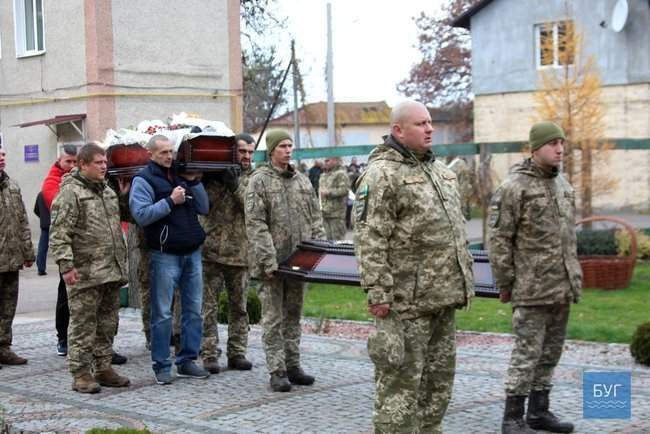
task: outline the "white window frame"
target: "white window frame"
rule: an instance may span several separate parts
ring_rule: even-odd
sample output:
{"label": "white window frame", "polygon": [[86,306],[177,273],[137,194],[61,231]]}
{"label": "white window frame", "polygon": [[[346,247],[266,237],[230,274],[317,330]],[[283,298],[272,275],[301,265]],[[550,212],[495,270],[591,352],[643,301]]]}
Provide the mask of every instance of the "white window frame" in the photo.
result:
{"label": "white window frame", "polygon": [[[536,69],[559,68],[565,66],[559,63],[559,47],[558,34],[559,36],[558,25],[561,23],[571,22],[575,26],[572,19],[557,20],[559,21],[538,23],[534,24],[535,49],[534,52]],[[553,37],[553,63],[548,65],[541,65],[541,29],[546,26],[551,24],[551,30]],[[572,62],[569,66],[573,65]]]}
{"label": "white window frame", "polygon": [[[45,0],[14,0],[14,24],[15,36],[16,58],[36,56],[45,53],[45,47],[44,28],[45,30],[44,4]],[[25,1],[31,1],[33,13],[33,29],[34,49],[27,49],[27,39],[25,22],[26,18],[25,5]],[[41,27],[38,26],[38,21],[37,2],[41,2]],[[39,36],[42,41],[42,46],[39,48]]]}

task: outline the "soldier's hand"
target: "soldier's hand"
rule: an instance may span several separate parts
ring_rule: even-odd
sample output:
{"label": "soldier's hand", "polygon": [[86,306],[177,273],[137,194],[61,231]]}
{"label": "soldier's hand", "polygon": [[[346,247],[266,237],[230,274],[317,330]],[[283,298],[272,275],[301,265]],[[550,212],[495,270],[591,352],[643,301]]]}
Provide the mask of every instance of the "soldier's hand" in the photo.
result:
{"label": "soldier's hand", "polygon": [[185,202],[185,190],[183,187],[177,186],[172,192],[170,197],[172,201],[176,206]]}
{"label": "soldier's hand", "polygon": [[79,276],[78,272],[76,268],[72,268],[72,269],[62,275],[63,279],[67,286],[68,285],[72,285],[79,281]]}
{"label": "soldier's hand", "polygon": [[499,299],[501,303],[509,303],[511,299],[511,292],[501,292],[499,296]]}
{"label": "soldier's hand", "polygon": [[27,268],[30,268],[34,263],[34,261],[25,261],[23,265]]}
{"label": "soldier's hand", "polygon": [[129,192],[130,190],[131,184],[131,180],[126,178],[119,177],[118,180],[119,190],[121,194],[125,194]]}
{"label": "soldier's hand", "polygon": [[384,303],[386,304],[380,304],[370,305],[368,309],[370,314],[378,318],[384,318],[389,315],[390,308],[390,304]]}

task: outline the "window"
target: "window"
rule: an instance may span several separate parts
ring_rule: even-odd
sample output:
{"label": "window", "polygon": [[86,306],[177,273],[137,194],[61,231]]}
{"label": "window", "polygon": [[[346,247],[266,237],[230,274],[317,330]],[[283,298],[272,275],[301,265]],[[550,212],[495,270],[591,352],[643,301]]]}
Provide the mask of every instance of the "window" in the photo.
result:
{"label": "window", "polygon": [[14,12],[16,48],[17,57],[21,57],[40,54],[45,52],[43,30],[44,30],[43,7],[43,0],[14,0]]}
{"label": "window", "polygon": [[573,21],[568,20],[556,22],[535,25],[535,48],[536,64],[537,68],[556,67],[566,65],[573,65],[575,52],[576,38]]}

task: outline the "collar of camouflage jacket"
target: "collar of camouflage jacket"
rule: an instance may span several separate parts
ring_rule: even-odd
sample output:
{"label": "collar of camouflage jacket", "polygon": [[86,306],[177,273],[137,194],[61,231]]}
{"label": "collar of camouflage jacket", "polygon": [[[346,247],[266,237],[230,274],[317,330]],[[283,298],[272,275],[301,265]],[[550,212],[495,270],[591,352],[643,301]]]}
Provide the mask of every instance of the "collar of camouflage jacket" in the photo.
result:
{"label": "collar of camouflage jacket", "polygon": [[9,176],[7,175],[5,171],[0,171],[0,189],[4,190],[8,185],[9,183]]}
{"label": "collar of camouflage jacket", "polygon": [[530,176],[541,178],[552,178],[556,177],[559,173],[559,169],[556,167],[549,169],[544,168],[538,165],[531,158],[527,158],[519,164],[515,165],[512,169],[512,173],[519,173],[524,174]]}
{"label": "collar of camouflage jacket", "polygon": [[285,178],[291,178],[296,175],[296,172],[294,167],[290,164],[289,163],[286,170],[279,168],[274,165],[269,160],[268,165],[268,167],[275,173],[279,176]]}
{"label": "collar of camouflage jacket", "polygon": [[429,150],[421,156],[416,155],[415,153],[407,148],[391,135],[383,136],[384,144],[376,148],[378,154],[374,157],[378,157],[381,153],[381,147],[383,147],[397,151],[403,158],[404,161],[413,164],[417,164],[418,161],[425,162],[431,162],[435,161],[435,155],[432,150]]}

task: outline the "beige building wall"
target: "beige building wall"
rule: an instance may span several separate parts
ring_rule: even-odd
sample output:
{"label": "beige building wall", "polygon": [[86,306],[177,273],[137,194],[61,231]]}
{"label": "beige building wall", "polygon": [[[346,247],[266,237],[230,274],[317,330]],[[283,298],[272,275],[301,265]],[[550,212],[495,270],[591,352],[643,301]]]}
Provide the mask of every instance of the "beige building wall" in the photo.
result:
{"label": "beige building wall", "polygon": [[[479,95],[475,97],[474,108],[474,133],[476,142],[527,141],[530,127],[538,118],[535,109],[536,105],[531,92],[509,94]],[[650,210],[650,151],[644,150],[613,150],[601,159],[607,163],[598,170],[617,182],[616,187],[610,192],[594,198],[594,206],[601,210],[617,210],[623,208],[642,210]],[[607,86],[602,88],[602,100],[605,107],[605,136],[609,138],[645,139],[650,137],[650,83],[621,86]],[[494,154],[492,167],[496,184],[504,179],[510,167],[522,159],[525,155],[519,154]]]}

